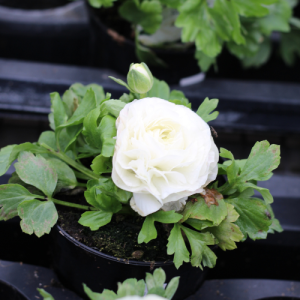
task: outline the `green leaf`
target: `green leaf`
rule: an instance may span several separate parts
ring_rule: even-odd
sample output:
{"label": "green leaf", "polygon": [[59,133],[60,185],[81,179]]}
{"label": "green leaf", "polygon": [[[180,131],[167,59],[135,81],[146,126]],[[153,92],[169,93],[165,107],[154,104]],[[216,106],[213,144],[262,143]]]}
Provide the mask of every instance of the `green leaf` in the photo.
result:
{"label": "green leaf", "polygon": [[39,293],[43,298],[43,300],[55,300],[52,296],[52,295],[47,292],[43,289],[41,289],[37,288],[37,289]]}
{"label": "green leaf", "polygon": [[[177,19],[175,23],[176,26],[182,28],[182,42],[196,42],[196,46],[198,51],[202,51],[207,55],[211,57],[215,57],[221,52],[222,46],[222,42],[219,38],[215,29],[215,25],[216,21],[210,13],[210,10],[208,6],[206,1],[198,0],[188,0],[178,8],[180,14]],[[231,22],[228,20],[229,24]]]}
{"label": "green leaf", "polygon": [[68,90],[64,92],[62,99],[63,103],[65,112],[69,119],[71,117],[77,108],[79,104],[79,97],[71,88]]}
{"label": "green leaf", "polygon": [[144,280],[138,280],[134,278],[129,278],[122,283],[118,283],[118,289],[117,294],[118,298],[122,298],[128,296],[138,296],[142,297],[144,294],[145,288],[145,284]]}
{"label": "green leaf", "polygon": [[112,291],[106,289],[105,288],[101,294],[99,293],[92,292],[84,283],[83,285],[84,291],[89,298],[91,300],[115,300],[117,299],[117,295]]}
{"label": "green leaf", "polygon": [[115,122],[116,124],[116,119],[110,115],[105,115],[102,119],[99,126],[100,136],[100,137],[102,144],[102,149],[101,154],[106,157],[110,157],[113,156],[116,139],[113,138],[116,137],[117,132]]}
{"label": "green leaf", "polygon": [[55,170],[52,166],[50,162],[49,162],[40,155],[35,156],[35,155],[29,152],[24,151],[19,154],[18,161],[15,165],[16,171],[21,180],[28,184],[32,185],[43,191],[43,193],[49,197],[51,197],[56,187],[57,182],[58,178],[57,174]]}
{"label": "green leaf", "polygon": [[142,228],[139,233],[138,238],[138,243],[140,244],[144,242],[147,243],[152,240],[157,238],[157,231],[154,224],[155,219],[154,218],[152,215],[148,215],[145,219]]}
{"label": "green leaf", "polygon": [[37,195],[42,196],[43,199],[44,197],[44,193],[35,187],[24,182],[20,179],[16,172],[13,172],[11,176],[8,181],[9,184],[15,184],[23,186],[23,187],[31,193]]}
{"label": "green leaf", "polygon": [[157,237],[157,232],[154,223],[155,221],[166,224],[177,223],[182,217],[182,215],[177,213],[176,214],[174,210],[170,211],[159,211],[149,215],[146,217],[141,230],[138,236],[138,242],[139,244],[143,242],[147,243]]}
{"label": "green leaf", "polygon": [[120,202],[124,204],[127,204],[130,198],[131,200],[132,196],[132,193],[121,189],[115,185],[111,178],[102,178],[96,183],[95,181],[95,185],[98,190],[107,195],[117,199]]}
{"label": "green leaf", "polygon": [[61,129],[65,127],[81,124],[88,113],[93,110],[96,106],[96,99],[94,91],[90,88],[86,93],[84,97],[72,116],[67,122],[67,123],[61,125],[57,128]]}
{"label": "green leaf", "polygon": [[195,219],[189,218],[191,219],[188,219],[184,222],[186,223],[193,227],[194,228],[200,231],[208,227],[210,227],[214,226],[214,223],[211,221],[205,220],[201,220]]}
{"label": "green leaf", "polygon": [[91,227],[89,228],[93,231],[99,230],[98,229],[101,227],[109,223],[111,220],[113,213],[109,212],[99,211],[87,211],[82,214],[81,217],[78,222],[80,224],[87,227]]}
{"label": "green leaf", "polygon": [[36,145],[30,144],[32,143],[27,142],[19,145],[10,145],[5,147],[1,149],[0,154],[0,176],[1,176],[6,173],[13,161],[17,159],[18,156],[21,151],[31,151],[35,153],[45,153],[48,151]]}
{"label": "green leaf", "polygon": [[153,288],[148,291],[149,295],[157,295],[163,297],[165,292],[164,288],[162,287],[155,287]]}
{"label": "green leaf", "polygon": [[101,8],[102,6],[105,7],[109,7],[113,6],[113,2],[118,1],[116,0],[88,0],[89,3],[92,7],[97,8]]}
{"label": "green leaf", "polygon": [[216,64],[216,59],[215,57],[211,57],[202,52],[202,51],[199,50],[195,52],[195,58],[197,59],[198,65],[200,68],[202,72],[207,72],[210,68],[211,66]]}
{"label": "green leaf", "polygon": [[58,178],[56,187],[55,192],[56,193],[62,190],[63,189],[72,189],[76,187],[77,185],[77,180],[73,170],[65,163],[62,161],[58,159],[54,158],[50,158],[46,160],[51,163],[52,166],[55,170],[57,174]]}
{"label": "green leaf", "polygon": [[174,224],[174,226],[170,233],[170,235],[168,239],[167,250],[167,254],[170,255],[174,254],[174,263],[176,268],[178,269],[183,263],[184,262],[189,262],[189,252],[182,237],[181,228],[179,224]]}
{"label": "green leaf", "polygon": [[243,234],[237,225],[233,224],[239,218],[239,214],[234,210],[234,206],[230,204],[227,203],[227,206],[228,214],[225,219],[218,226],[214,227],[209,227],[204,231],[207,231],[211,233],[217,238],[218,242],[218,246],[223,250],[232,250],[236,248],[237,248],[235,242],[239,242],[244,238]]}
{"label": "green leaf", "polygon": [[260,233],[267,232],[272,222],[268,217],[266,213],[267,211],[267,207],[262,200],[254,198],[238,198],[230,199],[226,200],[227,203],[232,204],[237,212],[241,216],[234,222],[240,229],[246,238],[248,234],[251,239],[255,240],[259,238],[258,235]]}
{"label": "green leaf", "polygon": [[262,195],[267,204],[273,202],[273,198],[269,191],[266,189],[258,187],[252,181],[264,181],[270,179],[273,175],[272,171],[277,168],[280,162],[280,146],[276,145],[270,145],[268,141],[264,141],[260,142],[257,142],[252,149],[250,154],[246,162],[242,168],[239,175],[239,166],[235,163],[232,153],[222,148],[221,147],[220,156],[231,159],[232,161],[231,165],[228,166],[226,170],[228,178],[229,184],[223,191],[224,194],[232,194],[237,191],[242,192],[248,188],[253,188],[259,191]]}
{"label": "green leaf", "polygon": [[286,0],[280,0],[274,4],[269,7],[270,11],[270,13],[264,17],[259,19],[258,20],[259,26],[261,30],[265,35],[269,35],[274,31],[288,32],[290,30],[289,21],[291,17],[292,12],[291,8],[287,2]]}
{"label": "green leaf", "polygon": [[219,205],[210,205],[210,207],[206,204],[205,200],[200,196],[196,197],[197,201],[194,203],[191,201],[188,202],[182,214],[183,214],[183,219],[180,221],[183,222],[189,218],[201,220],[207,220],[212,222],[215,226],[220,224],[225,218],[227,215],[227,208],[226,204],[223,199],[219,200],[217,200],[218,204]]}
{"label": "green leaf", "polygon": [[146,0],[140,3],[134,0],[127,0],[119,7],[119,12],[122,17],[128,21],[133,24],[142,26],[145,32],[149,34],[153,34],[160,27],[162,20],[162,6],[159,0],[151,0],[153,1]]}
{"label": "green leaf", "polygon": [[116,118],[119,116],[120,111],[124,108],[126,104],[123,102],[119,100],[108,100],[101,104],[100,109],[100,116],[101,118],[107,115],[110,115]]}
{"label": "green leaf", "polygon": [[163,286],[166,280],[166,275],[162,268],[158,268],[154,270],[153,274],[153,278],[156,286],[160,287],[164,287]]}
{"label": "green leaf", "polygon": [[189,108],[191,108],[191,104],[185,96],[183,92],[176,90],[172,90],[169,97],[168,101],[174,103],[178,105],[183,105]]}
{"label": "green leaf", "polygon": [[127,85],[128,84],[123,81],[123,80],[115,78],[116,77],[110,76],[108,77],[120,85],[124,86],[125,87],[130,91],[131,91],[130,87]]}
{"label": "green leaf", "polygon": [[177,277],[173,277],[168,284],[165,290],[164,297],[170,300],[172,299],[177,290],[179,285],[180,278],[179,276]]}
{"label": "green leaf", "polygon": [[201,104],[198,109],[196,113],[206,122],[209,122],[216,119],[218,116],[219,112],[217,111],[213,112],[216,108],[218,105],[219,100],[217,99],[213,99],[209,100],[209,98],[205,98],[205,99]]}
{"label": "green leaf", "polygon": [[98,119],[100,118],[100,108],[99,106],[94,109],[84,118],[83,125],[83,130],[82,132],[85,137],[88,144],[92,147],[100,150],[102,146],[102,144],[100,136],[100,131]]}
{"label": "green leaf", "polygon": [[293,29],[289,32],[281,34],[280,45],[280,53],[284,61],[287,65],[292,66],[296,61],[297,57],[300,58],[300,33],[299,29]]}
{"label": "green leaf", "polygon": [[54,124],[54,128],[56,128],[60,126],[61,125],[65,124],[68,118],[68,117],[65,111],[65,108],[59,94],[56,92],[50,94],[51,102],[51,109],[53,112]]}
{"label": "green leaf", "polygon": [[51,148],[55,150],[57,150],[56,144],[55,133],[52,131],[43,131],[38,140],[38,144],[42,144],[42,143],[47,145]]}
{"label": "green leaf", "polygon": [[3,185],[0,185],[0,207],[2,207],[0,211],[0,220],[2,220],[6,221],[18,215],[18,211],[17,209],[19,204],[24,201],[28,200],[32,200],[36,198],[41,198],[43,199],[44,197],[37,195],[31,194],[27,189],[20,185],[16,184],[7,184]]}
{"label": "green leaf", "polygon": [[167,100],[170,98],[170,89],[168,85],[165,81],[161,81],[155,78],[154,79],[153,85],[151,89],[147,94],[147,97],[155,97]]}
{"label": "green leaf", "polygon": [[242,61],[243,66],[247,68],[252,67],[259,67],[264,64],[268,61],[271,55],[271,47],[272,47],[270,39],[266,38],[265,38],[263,42],[259,44],[259,48],[255,55],[253,56],[244,58]]}
{"label": "green leaf", "polygon": [[202,267],[201,262],[205,268],[205,266],[212,268],[215,266],[217,257],[214,253],[207,245],[213,245],[215,244],[215,240],[213,236],[209,233],[199,233],[191,229],[184,227],[186,226],[181,226],[182,231],[183,230],[187,237],[191,246],[192,253],[191,258],[191,262],[192,266],[201,268],[202,270]]}
{"label": "green leaf", "polygon": [[266,6],[277,2],[279,1],[277,0],[234,0],[233,3],[239,14],[240,14],[247,17],[261,17],[267,15],[269,12],[269,8]]}
{"label": "green leaf", "polygon": [[23,231],[28,234],[35,233],[37,237],[40,237],[46,233],[49,234],[52,227],[56,224],[58,217],[57,211],[53,202],[51,201],[26,200],[20,203],[18,207],[18,213],[21,219],[21,227]]}
{"label": "green leaf", "polygon": [[110,157],[105,157],[101,154],[94,158],[94,159],[92,162],[91,168],[96,174],[111,173],[112,171],[112,158]]}

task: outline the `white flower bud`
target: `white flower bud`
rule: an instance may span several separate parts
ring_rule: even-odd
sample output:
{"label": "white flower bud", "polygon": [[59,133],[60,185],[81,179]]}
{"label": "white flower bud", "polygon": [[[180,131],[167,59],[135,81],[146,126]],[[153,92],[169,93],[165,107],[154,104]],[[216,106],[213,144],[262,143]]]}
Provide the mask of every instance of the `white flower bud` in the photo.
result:
{"label": "white flower bud", "polygon": [[148,92],[151,89],[153,85],[153,77],[151,72],[148,67],[145,63],[140,63],[142,64],[131,64],[127,77],[127,81],[128,85],[133,92],[140,94],[144,94]]}

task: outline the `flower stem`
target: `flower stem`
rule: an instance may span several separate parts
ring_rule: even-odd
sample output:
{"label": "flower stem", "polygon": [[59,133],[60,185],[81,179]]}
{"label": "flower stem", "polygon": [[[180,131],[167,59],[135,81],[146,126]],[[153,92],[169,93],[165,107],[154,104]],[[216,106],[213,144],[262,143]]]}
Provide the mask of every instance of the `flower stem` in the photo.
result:
{"label": "flower stem", "polygon": [[140,99],[144,99],[143,98],[147,97],[147,93],[143,93],[145,94],[140,94]]}
{"label": "flower stem", "polygon": [[41,146],[45,148],[49,151],[54,155],[62,160],[82,173],[86,175],[91,179],[98,179],[101,178],[89,169],[78,163],[64,153],[62,152],[58,152],[51,148],[47,145],[43,143],[41,143]]}
{"label": "flower stem", "polygon": [[65,206],[72,207],[84,210],[91,211],[96,211],[99,210],[93,207],[84,205],[83,205],[72,203],[60,200],[59,200],[52,198],[47,198],[52,201],[56,204],[62,205]]}

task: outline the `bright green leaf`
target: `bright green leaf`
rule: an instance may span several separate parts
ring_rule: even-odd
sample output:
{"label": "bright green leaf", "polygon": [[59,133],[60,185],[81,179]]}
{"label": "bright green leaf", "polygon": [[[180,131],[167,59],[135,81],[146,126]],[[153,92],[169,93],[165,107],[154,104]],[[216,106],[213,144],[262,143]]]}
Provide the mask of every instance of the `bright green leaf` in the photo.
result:
{"label": "bright green leaf", "polygon": [[91,168],[96,174],[111,173],[112,171],[112,158],[110,157],[105,157],[101,154],[97,156],[96,156],[92,162],[91,167]]}
{"label": "bright green leaf", "polygon": [[175,224],[173,228],[170,233],[170,235],[168,239],[167,250],[167,254],[170,255],[174,254],[174,263],[176,268],[178,269],[183,263],[184,262],[189,262],[189,252],[182,237],[181,228],[179,224]]}
{"label": "bright green leaf", "polygon": [[165,81],[161,81],[155,78],[154,79],[153,85],[151,89],[147,94],[147,97],[156,97],[167,100],[170,98],[170,89],[168,85]]}
{"label": "bright green leaf", "polygon": [[37,289],[39,293],[43,298],[43,300],[55,300],[52,296],[52,295],[47,292],[43,289],[41,289],[37,288]]}
{"label": "bright green leaf", "polygon": [[216,119],[219,113],[218,111],[214,111],[218,105],[219,100],[217,99],[213,99],[209,100],[209,98],[205,98],[205,99],[201,104],[198,109],[196,113],[206,122],[209,122]]}
{"label": "bright green leaf", "polygon": [[82,214],[81,217],[78,222],[80,224],[87,227],[91,227],[89,228],[93,231],[99,230],[98,229],[101,227],[109,223],[111,220],[113,213],[109,212],[99,211],[87,211]]}

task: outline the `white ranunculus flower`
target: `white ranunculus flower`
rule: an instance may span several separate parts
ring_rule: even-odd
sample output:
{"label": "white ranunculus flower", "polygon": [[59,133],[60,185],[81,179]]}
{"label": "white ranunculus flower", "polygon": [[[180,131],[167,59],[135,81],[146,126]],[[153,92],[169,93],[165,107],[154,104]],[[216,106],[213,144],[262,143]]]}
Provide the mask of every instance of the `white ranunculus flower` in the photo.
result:
{"label": "white ranunculus flower", "polygon": [[219,152],[213,140],[209,126],[194,112],[185,106],[177,105],[159,98],[146,98],[139,100],[135,100],[127,105],[122,109],[116,122],[117,130],[117,138],[113,160],[112,180],[121,189],[133,192],[133,196],[130,202],[131,207],[142,216],[146,216],[162,208],[167,211],[172,210],[179,211],[184,207],[187,197],[193,194],[203,192],[203,188],[216,178],[218,170],[217,164],[219,157]]}

